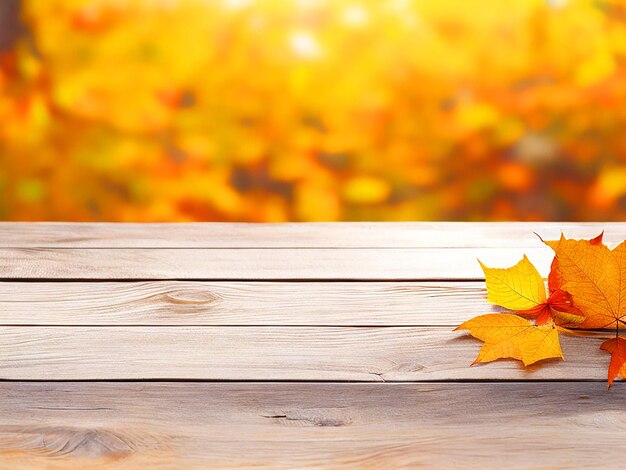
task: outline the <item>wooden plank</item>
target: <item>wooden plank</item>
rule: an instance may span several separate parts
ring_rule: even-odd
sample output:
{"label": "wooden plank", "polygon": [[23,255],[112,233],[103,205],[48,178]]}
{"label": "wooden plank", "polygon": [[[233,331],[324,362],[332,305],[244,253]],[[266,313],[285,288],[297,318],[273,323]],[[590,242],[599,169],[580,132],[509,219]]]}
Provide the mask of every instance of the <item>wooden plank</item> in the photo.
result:
{"label": "wooden plank", "polygon": [[199,379],[204,380],[399,381],[466,380],[573,380],[584,379],[605,381],[609,355],[598,348],[602,340],[597,338],[562,337],[562,345],[566,361],[554,360],[525,369],[518,361],[508,360],[468,367],[478,352],[481,343],[462,332],[452,332],[450,328],[381,327],[34,327],[0,327],[0,379],[19,380]]}
{"label": "wooden plank", "polygon": [[622,439],[626,430],[626,411],[623,399],[626,387],[617,383],[609,393],[603,383],[356,384],[92,383],[0,383],[0,467],[9,469],[124,468],[327,468],[331,469],[374,468],[564,468],[621,468],[626,454]]}
{"label": "wooden plank", "polygon": [[150,281],[142,282],[0,282],[0,325],[207,325],[304,325],[367,326],[372,325],[405,326],[454,326],[478,314],[500,311],[500,309],[486,302],[486,290],[482,282],[243,282]]}
{"label": "wooden plank", "polygon": [[533,232],[537,232],[545,239],[559,238],[561,230],[569,237],[592,237],[605,229],[605,239],[610,243],[621,242],[626,236],[626,223],[513,222],[477,223],[447,222],[396,222],[374,223],[366,222],[261,224],[239,223],[132,224],[100,223],[48,223],[0,222],[0,247],[8,248],[33,247],[64,248],[321,248],[369,248],[384,247],[407,248],[442,247],[492,247],[533,248],[540,247],[541,243]]}
{"label": "wooden plank", "polygon": [[0,279],[135,279],[260,280],[310,280],[325,279],[348,280],[474,280],[484,278],[477,257],[490,266],[512,266],[526,253],[543,275],[547,275],[554,252],[546,246],[537,249],[483,248],[347,249],[116,249],[0,249]]}

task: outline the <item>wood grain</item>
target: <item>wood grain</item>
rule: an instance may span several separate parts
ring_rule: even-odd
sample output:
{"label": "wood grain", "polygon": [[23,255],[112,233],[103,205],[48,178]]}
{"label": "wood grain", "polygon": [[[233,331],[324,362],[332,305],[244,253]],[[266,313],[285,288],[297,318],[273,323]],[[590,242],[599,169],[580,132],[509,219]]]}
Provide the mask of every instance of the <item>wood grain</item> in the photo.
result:
{"label": "wood grain", "polygon": [[487,303],[478,258],[491,266],[512,266],[525,252],[545,276],[553,254],[533,233],[556,239],[562,230],[570,237],[593,237],[604,228],[610,246],[626,237],[626,224],[512,223],[468,224],[459,223],[221,224],[108,224],[0,223],[0,300],[0,469],[256,468],[582,468],[621,468],[626,454],[623,444],[626,422],[623,381],[606,392],[606,369],[610,356],[598,348],[603,339],[560,336],[566,361],[551,360],[526,368],[511,359],[470,367],[482,343],[451,327],[477,314],[498,311]]}
{"label": "wood grain", "polygon": [[100,249],[64,249],[12,248],[0,249],[0,279],[33,279],[120,280],[124,279],[165,280],[171,279],[190,280],[318,280],[326,279],[343,280],[476,280],[484,277],[476,258],[490,266],[505,267],[514,265],[525,253],[546,277],[554,253],[547,247],[531,249],[489,248],[341,249],[310,248],[294,249]]}
{"label": "wood grain", "polygon": [[462,332],[454,332],[444,327],[205,327],[0,327],[0,379],[15,380],[76,380],[145,379],[353,381],[512,380],[606,380],[606,367],[610,356],[599,349],[601,338],[562,337],[561,341],[566,361],[550,360],[525,369],[518,361],[506,360],[469,367],[478,352],[481,343]]}
{"label": "wood grain", "polygon": [[423,468],[560,468],[622,468],[626,452],[622,439],[626,431],[626,410],[624,406],[625,384],[616,384],[609,394],[602,383],[548,383],[362,384],[87,383],[0,383],[0,467],[9,469],[124,468],[315,468],[334,469]]}
{"label": "wood grain", "polygon": [[488,247],[533,248],[542,246],[534,231],[546,239],[557,239],[562,231],[570,238],[590,238],[605,230],[605,240],[611,243],[621,242],[626,236],[626,226],[622,223],[511,222],[479,223],[445,222],[396,222],[374,223],[367,222],[262,224],[240,223],[121,224],[117,223],[36,223],[0,222],[0,247],[97,248],[373,248],[382,247],[405,248],[442,247]]}
{"label": "wood grain", "polygon": [[368,326],[372,325],[405,326],[455,326],[478,314],[502,310],[486,302],[486,291],[483,282],[238,282],[149,281],[145,282],[0,282],[0,325],[211,325],[215,326],[276,325],[301,325]]}

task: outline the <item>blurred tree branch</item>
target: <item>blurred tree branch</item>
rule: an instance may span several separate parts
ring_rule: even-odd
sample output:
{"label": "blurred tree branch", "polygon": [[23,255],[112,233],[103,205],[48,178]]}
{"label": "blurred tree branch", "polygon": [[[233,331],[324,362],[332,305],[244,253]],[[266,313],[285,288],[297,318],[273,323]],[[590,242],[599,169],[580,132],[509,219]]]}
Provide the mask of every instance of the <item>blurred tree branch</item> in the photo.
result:
{"label": "blurred tree branch", "polygon": [[25,29],[20,19],[20,6],[21,0],[0,0],[0,52],[11,48],[19,36],[23,33]]}

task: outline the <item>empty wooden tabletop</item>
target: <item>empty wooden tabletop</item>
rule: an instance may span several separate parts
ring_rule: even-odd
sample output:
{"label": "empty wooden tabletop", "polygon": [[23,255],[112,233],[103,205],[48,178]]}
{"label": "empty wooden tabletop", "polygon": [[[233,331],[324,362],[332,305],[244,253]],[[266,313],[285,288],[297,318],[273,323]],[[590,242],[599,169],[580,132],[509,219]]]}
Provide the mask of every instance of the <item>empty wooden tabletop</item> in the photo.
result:
{"label": "empty wooden tabletop", "polygon": [[539,238],[593,237],[603,230],[609,246],[626,238],[626,224],[510,223],[162,224],[0,223],[0,468],[419,468],[576,468],[597,466],[621,468],[626,454],[626,387],[620,382],[606,392],[607,354],[599,350],[600,338],[562,337],[565,361],[549,361],[527,368],[508,360],[470,367],[481,343],[452,328],[471,317],[500,310],[487,303],[478,259],[493,267],[512,265],[526,253],[545,276],[553,253]]}

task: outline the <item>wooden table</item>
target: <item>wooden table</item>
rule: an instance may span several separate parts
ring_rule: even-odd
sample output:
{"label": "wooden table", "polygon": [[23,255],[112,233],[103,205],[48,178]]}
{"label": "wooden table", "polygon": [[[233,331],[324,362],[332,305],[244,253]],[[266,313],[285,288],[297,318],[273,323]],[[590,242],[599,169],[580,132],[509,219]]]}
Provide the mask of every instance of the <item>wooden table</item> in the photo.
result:
{"label": "wooden table", "polygon": [[562,228],[569,237],[591,237],[604,229],[609,243],[626,239],[626,224],[463,223],[367,223],[262,225],[244,224],[126,225],[102,224],[1,223],[0,232],[0,468],[228,468],[264,467],[281,468],[450,468],[572,468],[596,466],[623,468],[626,455],[626,389],[621,382],[606,392],[607,354],[599,350],[600,339],[562,337],[565,361],[551,361],[526,369],[509,360],[469,367],[481,343],[451,329],[469,317],[498,310],[487,304],[478,258],[492,266],[512,266],[525,252],[546,275],[552,253],[532,232],[548,239],[558,237]]}

